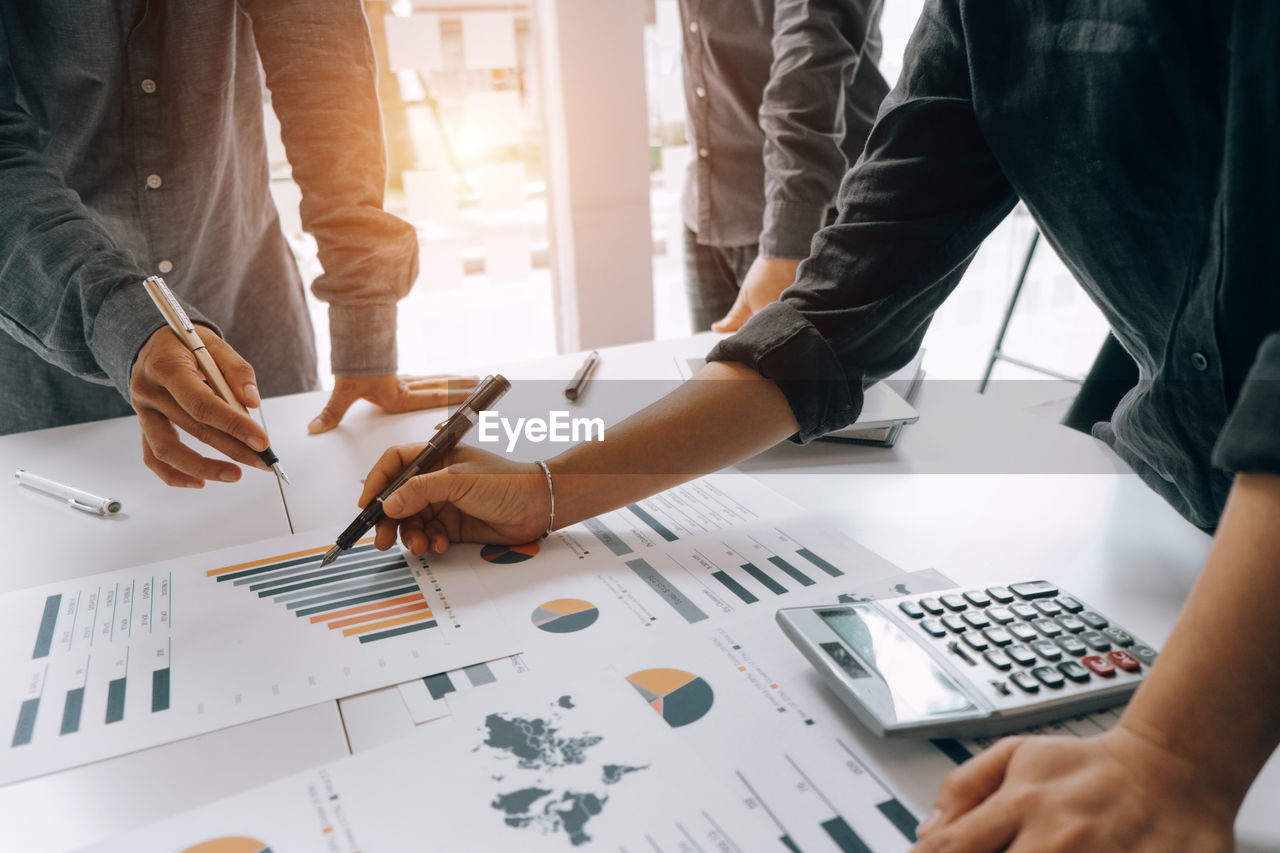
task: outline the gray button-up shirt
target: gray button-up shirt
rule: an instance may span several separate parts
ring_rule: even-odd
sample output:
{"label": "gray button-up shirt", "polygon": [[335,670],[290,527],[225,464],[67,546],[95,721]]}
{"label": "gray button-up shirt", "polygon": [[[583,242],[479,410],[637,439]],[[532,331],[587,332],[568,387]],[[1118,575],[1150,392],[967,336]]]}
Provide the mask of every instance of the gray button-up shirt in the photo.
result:
{"label": "gray button-up shirt", "polygon": [[798,259],[807,256],[813,236],[832,207],[840,178],[861,153],[878,107],[888,88],[877,68],[881,45],[878,25],[882,0],[680,0],[687,133],[692,151],[682,197],[683,221],[702,244],[727,247],[759,244],[763,256]]}
{"label": "gray button-up shirt", "polygon": [[395,305],[416,276],[417,244],[413,228],[381,210],[385,168],[372,53],[360,0],[205,0],[189,3],[158,3],[141,0],[46,0],[0,4],[0,333],[0,433],[129,413],[124,399],[134,356],[163,321],[138,282],[147,275],[162,273],[193,317],[214,325],[255,368],[264,395],[310,390],[317,384],[314,343],[300,279],[271,202],[263,123],[263,73],[281,123],[294,178],[303,191],[303,226],[316,237],[324,270],[313,290],[329,303],[334,372],[346,376],[395,372]]}
{"label": "gray button-up shirt", "polygon": [[806,440],[852,422],[860,409],[864,385],[906,363],[917,350],[933,313],[958,282],[980,243],[1022,197],[1052,244],[1109,320],[1117,338],[1137,361],[1142,379],[1098,433],[1185,516],[1202,528],[1216,525],[1235,471],[1280,472],[1280,151],[1280,50],[1280,5],[1268,0],[1174,0],[1146,3],[1008,3],[985,0],[930,0],[909,45],[902,79],[884,102],[862,159],[841,185],[839,220],[819,234],[794,286],[709,356],[744,362],[780,382]]}

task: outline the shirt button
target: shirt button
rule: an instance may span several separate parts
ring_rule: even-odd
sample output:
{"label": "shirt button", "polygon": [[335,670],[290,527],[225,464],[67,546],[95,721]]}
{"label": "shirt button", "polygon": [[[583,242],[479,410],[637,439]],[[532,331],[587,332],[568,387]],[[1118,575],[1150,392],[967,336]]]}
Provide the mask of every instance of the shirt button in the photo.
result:
{"label": "shirt button", "polygon": [[695,88],[695,93],[698,98],[706,98],[706,90],[703,86],[699,86]]}
{"label": "shirt button", "polygon": [[149,94],[155,93],[157,89],[157,85],[153,79],[147,78],[142,81],[140,85],[143,92]]}
{"label": "shirt button", "polygon": [[699,148],[698,153],[699,157],[704,158],[709,157],[710,151],[706,148]]}
{"label": "shirt button", "polygon": [[160,273],[165,274],[171,273],[174,267],[172,262],[166,259],[159,262],[158,269]]}
{"label": "shirt button", "polygon": [[689,24],[689,31],[695,33],[699,31],[699,25],[697,21],[691,21]]}
{"label": "shirt button", "polygon": [[157,189],[161,187],[162,183],[161,177],[157,174],[150,174],[146,179],[146,187],[153,189]]}
{"label": "shirt button", "polygon": [[1207,357],[1203,354],[1199,352],[1196,352],[1191,355],[1191,366],[1197,371],[1202,372],[1208,369],[1209,363]]}

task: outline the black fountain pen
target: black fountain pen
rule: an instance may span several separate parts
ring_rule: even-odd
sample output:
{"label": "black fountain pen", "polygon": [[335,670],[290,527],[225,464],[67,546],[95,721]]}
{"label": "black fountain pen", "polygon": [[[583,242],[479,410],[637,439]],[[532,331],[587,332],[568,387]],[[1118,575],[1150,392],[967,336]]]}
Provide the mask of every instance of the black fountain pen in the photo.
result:
{"label": "black fountain pen", "polygon": [[500,375],[493,375],[485,378],[471,395],[440,426],[424,448],[412,461],[377,497],[372,500],[356,518],[338,537],[335,545],[325,555],[321,563],[321,568],[335,560],[344,551],[351,547],[384,517],[383,502],[411,478],[430,468],[445,457],[476,422],[480,412],[491,408],[510,388],[510,382]]}

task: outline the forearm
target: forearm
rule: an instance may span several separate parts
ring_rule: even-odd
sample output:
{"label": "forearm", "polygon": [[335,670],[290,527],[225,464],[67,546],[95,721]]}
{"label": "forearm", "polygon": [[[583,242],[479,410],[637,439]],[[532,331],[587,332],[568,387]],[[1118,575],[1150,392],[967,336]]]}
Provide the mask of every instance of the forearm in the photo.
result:
{"label": "forearm", "polygon": [[1280,623],[1272,609],[1280,599],[1280,476],[1268,474],[1239,474],[1236,479],[1210,556],[1158,661],[1122,718],[1122,725],[1184,757],[1202,789],[1234,810],[1280,739]]}
{"label": "forearm", "polygon": [[876,0],[779,0],[774,7],[772,48],[773,60],[759,115],[760,127],[764,134],[765,200],[764,221],[759,243],[762,257],[800,260],[809,254],[810,242],[834,202],[841,178],[862,151],[878,106],[888,89],[868,50],[868,40],[877,30],[881,4]]}
{"label": "forearm", "polygon": [[0,206],[0,330],[67,372],[97,383],[109,380],[125,394],[133,357],[160,320],[153,310],[150,322],[138,312],[148,301],[140,286],[134,295],[129,289],[147,274],[103,230],[41,149],[40,132],[29,115],[16,102],[6,79],[8,70],[0,56],[0,182],[5,188],[5,203]]}
{"label": "forearm", "polygon": [[295,181],[302,190],[301,216],[304,228],[316,238],[319,258],[324,270],[311,287],[317,297],[328,303],[334,374],[350,376],[387,374],[396,372],[396,302],[409,292],[417,273],[418,244],[415,228],[382,209],[387,166],[376,87],[376,66],[365,18],[359,0],[329,0],[319,3],[244,0],[253,22],[255,37]]}
{"label": "forearm", "polygon": [[[934,312],[959,281],[980,243],[1016,204],[1016,196],[984,134],[973,105],[963,28],[953,7],[931,4],[922,16],[907,52],[907,63],[897,87],[885,101],[860,162],[844,177],[839,193],[840,217],[813,238],[810,255],[799,265],[796,280],[779,301],[762,309],[733,337],[719,343],[710,358],[741,362],[780,384],[799,420],[799,440],[808,440],[854,422],[862,407],[864,387],[906,364],[918,350]],[[815,387],[814,377],[832,380]]]}
{"label": "forearm", "polygon": [[732,464],[776,444],[796,431],[795,419],[779,387],[747,367],[735,363],[713,362],[674,392],[610,430],[606,441],[581,443],[547,462],[554,480],[556,527],[563,527],[610,510]]}

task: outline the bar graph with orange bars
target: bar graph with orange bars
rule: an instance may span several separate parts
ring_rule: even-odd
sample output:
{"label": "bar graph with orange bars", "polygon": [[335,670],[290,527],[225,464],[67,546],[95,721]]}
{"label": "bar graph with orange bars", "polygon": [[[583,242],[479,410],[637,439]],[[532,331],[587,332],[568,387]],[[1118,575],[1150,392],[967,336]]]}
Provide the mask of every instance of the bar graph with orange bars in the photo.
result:
{"label": "bar graph with orange bars", "polygon": [[206,574],[220,583],[227,583],[273,601],[295,616],[366,643],[436,627],[437,623],[430,605],[423,595],[403,554],[377,551],[369,538],[359,542],[328,566],[320,567],[327,545],[210,570]]}

